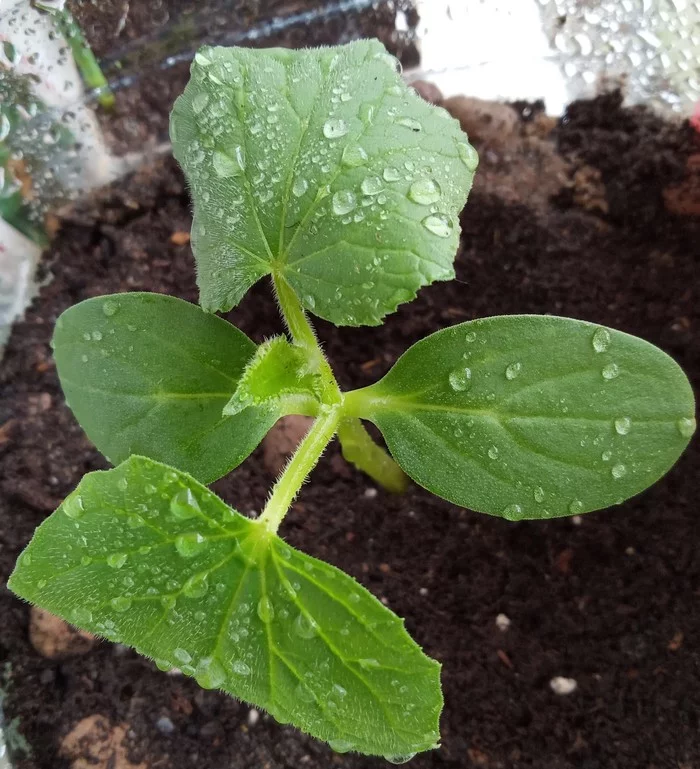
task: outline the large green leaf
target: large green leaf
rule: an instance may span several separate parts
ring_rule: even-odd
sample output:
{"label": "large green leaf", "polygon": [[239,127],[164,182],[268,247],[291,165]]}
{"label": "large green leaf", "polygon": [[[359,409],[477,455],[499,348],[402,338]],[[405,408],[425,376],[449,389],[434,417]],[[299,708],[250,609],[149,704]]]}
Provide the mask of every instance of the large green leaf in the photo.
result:
{"label": "large green leaf", "polygon": [[187,475],[144,458],[132,457],[114,470],[88,474],[57,511],[39,527],[8,582],[13,592],[87,630],[133,647],[165,669],[176,666],[207,688],[218,688],[268,710],[278,721],[288,722],[344,751],[349,750],[398,758],[436,746],[441,705],[438,663],[426,657],[406,632],[401,621],[347,574],[292,548],[261,524],[244,518]]}
{"label": "large green leaf", "polygon": [[53,342],[59,376],[68,403],[91,441],[115,464],[136,453],[164,461],[190,473],[203,482],[211,482],[227,473],[247,457],[284,410],[281,402],[247,408],[235,416],[223,417],[222,410],[236,389],[243,370],[257,349],[253,342],[234,326],[184,301],[160,294],[128,293],[89,299],[66,310],[57,321]]}
{"label": "large green leaf", "polygon": [[195,57],[188,86],[175,104],[170,121],[174,153],[188,177],[194,203],[193,247],[197,260],[201,305],[211,311],[231,309],[260,277],[272,272],[287,281],[309,311],[340,325],[375,325],[398,305],[413,298],[420,286],[453,277],[453,260],[459,237],[458,217],[470,188],[478,157],[458,125],[445,111],[428,104],[402,83],[395,61],[378,41],[357,41],[342,47],[298,50],[203,47]]}
{"label": "large green leaf", "polygon": [[412,478],[430,491],[465,507],[511,519],[555,517],[590,511],[618,503],[648,487],[672,466],[686,446],[695,428],[693,395],[687,379],[676,363],[659,349],[636,337],[576,320],[544,316],[501,316],[465,323],[438,332],[412,346],[379,383],[346,396],[347,412],[369,419],[380,428],[395,459]]}

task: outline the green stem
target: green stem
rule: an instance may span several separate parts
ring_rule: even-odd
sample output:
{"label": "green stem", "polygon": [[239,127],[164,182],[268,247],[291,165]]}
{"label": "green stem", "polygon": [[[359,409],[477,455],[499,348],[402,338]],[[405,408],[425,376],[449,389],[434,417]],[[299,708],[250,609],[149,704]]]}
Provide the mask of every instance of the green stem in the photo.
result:
{"label": "green stem", "polygon": [[317,463],[336,431],[341,415],[339,405],[326,408],[316,420],[302,441],[294,455],[276,484],[259,520],[270,533],[276,533],[283,519],[305,480]]}
{"label": "green stem", "polygon": [[399,466],[383,448],[376,444],[358,418],[344,418],[341,422],[338,429],[338,437],[340,441],[343,457],[357,468],[365,473],[390,492],[399,493],[406,491],[409,482],[408,478]]}

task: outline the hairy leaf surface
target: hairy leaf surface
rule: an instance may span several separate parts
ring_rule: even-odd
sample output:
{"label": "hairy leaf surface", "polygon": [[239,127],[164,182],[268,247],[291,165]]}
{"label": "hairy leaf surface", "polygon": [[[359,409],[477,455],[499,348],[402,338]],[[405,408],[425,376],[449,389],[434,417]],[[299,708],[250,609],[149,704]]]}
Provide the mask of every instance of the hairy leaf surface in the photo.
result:
{"label": "hairy leaf surface", "polygon": [[332,566],[294,550],[260,524],[245,518],[187,475],[142,457],[132,457],[114,470],[88,474],[57,511],[39,527],[8,582],[13,592],[87,630],[133,647],[165,669],[175,666],[207,688],[218,688],[269,711],[279,722],[288,722],[329,743],[334,749],[401,758],[436,745],[441,704],[438,663],[426,657],[406,632],[401,621],[352,578]]}
{"label": "hairy leaf surface", "polygon": [[420,286],[451,278],[459,234],[458,215],[465,202],[478,160],[459,126],[445,111],[427,104],[401,81],[395,61],[378,41],[357,41],[341,47],[298,50],[203,47],[195,57],[188,86],[175,104],[170,122],[174,153],[188,177],[194,202],[193,247],[197,262],[201,305],[208,311],[230,310],[259,278],[274,271],[294,289],[306,309],[338,325],[375,325],[398,305],[413,298]]}
{"label": "hairy leaf surface", "polygon": [[658,348],[636,337],[576,320],[545,316],[501,316],[465,323],[435,333],[411,347],[379,383],[345,396],[350,411],[375,423],[382,432],[395,459],[414,480],[436,494],[471,509],[512,519],[556,517],[596,510],[623,501],[648,487],[672,466],[686,446],[695,428],[693,394],[680,367]]}
{"label": "hairy leaf surface", "polygon": [[247,408],[235,416],[224,417],[221,412],[237,387],[244,368],[255,353],[256,345],[234,326],[185,301],[159,294],[129,293],[89,299],[66,310],[57,321],[53,344],[59,376],[67,401],[89,438],[115,465],[133,454],[142,454],[186,470],[203,482],[212,482],[231,470],[247,457],[282,413],[281,403]]}

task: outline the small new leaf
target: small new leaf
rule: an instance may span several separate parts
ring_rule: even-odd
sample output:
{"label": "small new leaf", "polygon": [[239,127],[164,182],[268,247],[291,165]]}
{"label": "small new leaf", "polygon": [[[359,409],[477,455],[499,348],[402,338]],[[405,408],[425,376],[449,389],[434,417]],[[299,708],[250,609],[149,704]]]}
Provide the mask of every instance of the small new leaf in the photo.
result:
{"label": "small new leaf", "polygon": [[219,479],[246,458],[282,413],[280,403],[252,406],[231,417],[222,418],[222,410],[238,386],[241,375],[257,349],[254,343],[234,326],[188,302],[160,294],[130,293],[88,299],[68,309],[59,317],[52,342],[60,380],[67,401],[88,436],[105,456],[115,465],[135,453],[169,463],[206,483]]}
{"label": "small new leaf", "polygon": [[201,304],[207,311],[230,310],[256,281],[270,272],[287,281],[307,310],[338,325],[376,325],[401,303],[411,300],[421,286],[454,277],[453,262],[459,238],[459,214],[467,198],[478,158],[456,121],[446,112],[427,103],[404,84],[397,72],[397,63],[379,42],[364,40],[339,47],[300,50],[203,47],[194,58],[189,85],[174,105],[170,126],[174,154],[188,177],[194,204],[193,248],[197,261]]}
{"label": "small new leaf", "polygon": [[175,666],[207,688],[217,688],[269,711],[280,722],[289,723],[329,743],[336,750],[397,757],[436,747],[441,706],[438,663],[426,657],[406,632],[401,621],[352,578],[329,565],[293,549],[265,527],[240,515],[189,476],[142,457],[132,457],[114,470],[88,474],[60,508],[39,527],[9,580],[9,587],[20,596],[89,631],[130,646],[153,659],[162,670]]}
{"label": "small new leaf", "polygon": [[434,493],[465,507],[514,520],[556,517],[591,511],[616,504],[642,491],[667,472],[685,448],[695,428],[693,395],[688,380],[675,362],[655,346],[627,334],[572,319],[543,316],[500,316],[465,323],[435,333],[411,347],[376,385],[346,395],[347,411],[372,421],[380,428],[397,463],[417,482]]}
{"label": "small new leaf", "polygon": [[223,409],[223,415],[233,415],[253,405],[262,406],[266,405],[277,407],[283,399],[288,404],[291,400],[289,396],[310,400],[311,405],[318,402],[320,376],[309,371],[308,355],[300,348],[280,336],[268,340],[259,346],[240,379],[237,390]]}

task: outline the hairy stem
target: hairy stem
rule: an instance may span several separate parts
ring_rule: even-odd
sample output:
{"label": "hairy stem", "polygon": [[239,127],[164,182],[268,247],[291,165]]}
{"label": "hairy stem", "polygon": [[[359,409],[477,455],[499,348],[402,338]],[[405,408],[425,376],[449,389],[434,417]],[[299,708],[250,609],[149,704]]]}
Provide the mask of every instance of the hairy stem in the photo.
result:
{"label": "hairy stem", "polygon": [[358,418],[344,418],[341,422],[338,429],[338,437],[341,443],[343,457],[357,468],[365,473],[390,492],[400,493],[405,491],[409,482],[408,478],[399,466],[383,448],[376,444]]}
{"label": "hairy stem", "polygon": [[308,475],[314,468],[337,429],[341,414],[340,405],[327,407],[315,421],[277,482],[259,520],[271,533],[275,533]]}

